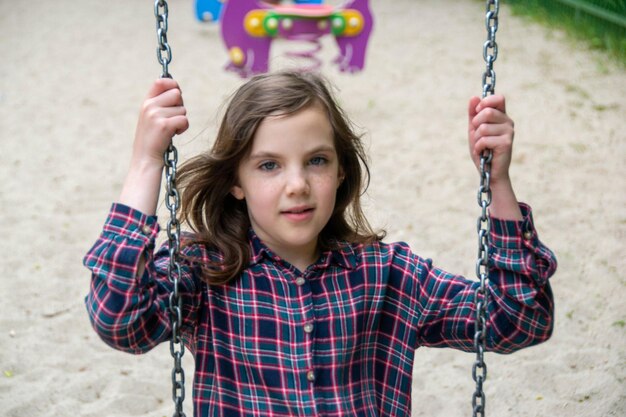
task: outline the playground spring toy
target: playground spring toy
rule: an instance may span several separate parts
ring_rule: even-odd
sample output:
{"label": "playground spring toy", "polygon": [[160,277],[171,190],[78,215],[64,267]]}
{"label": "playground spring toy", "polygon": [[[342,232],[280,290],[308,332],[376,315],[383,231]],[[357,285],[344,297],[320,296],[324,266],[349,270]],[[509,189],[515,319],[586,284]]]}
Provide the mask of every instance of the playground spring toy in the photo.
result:
{"label": "playground spring toy", "polygon": [[342,72],[358,72],[364,68],[367,44],[373,27],[373,19],[369,7],[369,0],[349,0],[345,5],[336,8],[330,5],[316,4],[275,5],[259,0],[230,0],[223,5],[221,19],[221,34],[229,55],[229,60],[226,69],[236,73],[243,77],[249,77],[255,74],[267,72],[271,42],[275,39],[280,38],[289,40],[311,42],[315,49],[303,52],[290,53],[289,55],[309,59],[313,65],[301,69],[309,71],[317,69],[322,65],[315,55],[321,48],[320,37],[327,35],[333,35],[339,48],[339,55],[334,61]]}

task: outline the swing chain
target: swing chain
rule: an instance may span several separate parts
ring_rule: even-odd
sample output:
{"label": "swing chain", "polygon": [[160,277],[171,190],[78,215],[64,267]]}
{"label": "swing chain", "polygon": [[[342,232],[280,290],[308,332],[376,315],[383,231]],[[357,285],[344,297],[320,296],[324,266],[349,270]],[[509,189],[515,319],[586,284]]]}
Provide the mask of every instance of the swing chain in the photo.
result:
{"label": "swing chain", "polygon": [[[180,204],[179,194],[176,185],[176,176],[178,157],[177,149],[171,143],[164,155],[166,190],[165,204],[170,213],[170,218],[167,224],[167,229],[169,252],[169,262],[167,270],[168,278],[173,288],[169,296],[169,311],[172,330],[172,336],[170,340],[170,352],[174,360],[174,365],[171,372],[172,386],[172,398],[175,405],[175,411],[172,417],[186,417],[183,408],[183,403],[185,396],[185,377],[182,365],[182,360],[185,350],[180,334],[182,323],[182,300],[179,293],[179,279],[182,275],[181,270],[179,253],[180,249],[180,223],[177,218],[177,214]],[[166,0],[154,0],[154,11],[156,19],[158,45],[157,50],[157,58],[162,67],[161,78],[171,78],[167,67],[171,61],[171,49],[167,41],[168,15],[168,6]]]}
{"label": "swing chain", "polygon": [[[492,200],[490,185],[490,175],[491,163],[493,155],[490,149],[481,154],[480,163],[480,184],[477,195],[478,204],[481,208],[481,213],[477,220],[478,246],[478,256],[476,262],[476,274],[480,284],[475,293],[476,305],[476,329],[474,337],[474,349],[476,353],[476,359],[472,368],[472,376],[477,386],[472,397],[473,417],[485,415],[486,398],[483,389],[483,384],[487,377],[487,368],[484,358],[486,343],[487,324],[486,323],[488,295],[486,284],[489,274],[489,252],[491,225],[488,215],[488,208]],[[497,57],[498,49],[496,41],[496,33],[498,29],[499,0],[486,0],[486,11],[485,22],[487,33],[487,39],[483,46],[483,57],[486,64],[486,68],[482,77],[482,98],[495,93],[496,76],[492,66]]]}
{"label": "swing chain", "polygon": [[161,78],[171,78],[168,69],[168,65],[170,64],[172,57],[171,49],[167,41],[168,19],[168,5],[166,0],[155,0],[154,5],[154,11],[156,19],[157,39],[158,44],[156,50],[158,62],[162,65],[162,71]]}
{"label": "swing chain", "polygon": [[486,68],[482,78],[483,93],[482,94],[483,98],[494,93],[496,82],[496,76],[493,67],[493,62],[497,59],[498,51],[498,47],[496,41],[496,33],[498,29],[499,0],[486,0],[486,13],[485,22],[487,33],[487,39],[483,45],[483,58],[486,64]]}

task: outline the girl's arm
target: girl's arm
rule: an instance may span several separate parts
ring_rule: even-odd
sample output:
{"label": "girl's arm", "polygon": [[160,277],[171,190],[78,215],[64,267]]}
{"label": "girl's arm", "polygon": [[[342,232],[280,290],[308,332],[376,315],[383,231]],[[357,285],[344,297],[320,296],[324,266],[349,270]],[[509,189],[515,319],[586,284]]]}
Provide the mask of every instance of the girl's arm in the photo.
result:
{"label": "girl's arm", "polygon": [[480,156],[485,149],[492,149],[493,157],[491,164],[491,171],[490,186],[492,193],[492,201],[489,209],[491,217],[507,220],[522,220],[522,214],[510,180],[509,172],[514,134],[514,122],[507,116],[504,96],[494,95],[481,99],[473,96],[469,101],[468,112],[468,139],[471,156],[477,168],[480,168]]}
{"label": "girl's arm", "polygon": [[[551,335],[553,327],[554,302],[548,279],[555,272],[557,264],[554,254],[538,240],[529,206],[519,203],[514,193],[509,174],[515,125],[506,113],[504,96],[494,95],[482,99],[475,97],[470,99],[468,111],[468,138],[471,156],[476,166],[480,168],[480,156],[484,150],[489,149],[493,152],[490,183],[492,194],[492,202],[490,206],[491,236],[491,246],[489,250],[489,301],[487,308],[488,323],[487,346],[489,350],[506,353],[547,340]],[[443,271],[434,267],[428,262],[418,262],[417,277],[421,289],[417,304],[422,306],[419,327],[421,344],[440,347],[449,346],[467,350],[472,350],[475,325],[475,292],[479,283]]]}
{"label": "girl's arm", "polygon": [[[530,207],[521,203],[522,221],[491,219],[491,245],[489,251],[489,271],[487,315],[487,350],[503,353],[509,353],[547,340],[552,334],[554,323],[554,301],[548,278],[556,272],[557,261],[552,251],[539,240],[534,224]],[[452,347],[468,351],[472,351],[476,319],[476,290],[480,284],[458,275],[451,274],[433,266],[431,260],[416,259],[415,280],[419,289],[414,302],[418,307],[419,345],[438,347]]]}
{"label": "girl's arm", "polygon": [[[166,275],[167,267],[167,251],[154,254],[155,240],[159,230],[155,215],[158,202],[161,178],[164,164],[163,155],[175,134],[180,134],[189,127],[180,89],[175,80],[164,78],[154,81],[142,106],[136,130],[130,166],[118,203],[114,204],[105,223],[102,234],[84,258],[84,265],[92,271],[91,288],[86,300],[87,308],[94,328],[103,340],[115,348],[135,353],[145,352],[170,336],[171,330],[168,313],[169,295],[172,289]],[[193,277],[187,268],[183,268],[181,280],[181,296],[183,300],[183,328],[194,321],[197,292]]]}
{"label": "girl's arm", "polygon": [[[396,243],[390,245],[380,244],[380,250],[366,250],[361,257],[368,278],[380,280],[373,285],[374,305],[365,311],[376,311],[380,318],[378,330],[383,337],[384,342],[397,347],[408,346],[414,349],[421,346],[440,347],[450,347],[467,351],[473,351],[476,326],[476,292],[480,283],[435,267],[430,259],[424,259],[414,254],[405,243]],[[518,221],[491,218],[489,258],[489,278],[486,288],[488,293],[486,346],[488,350],[503,353],[508,353],[546,341],[552,334],[554,323],[554,301],[549,280],[556,270],[557,262],[552,252],[539,240],[534,224],[530,206],[519,204],[523,219]]]}
{"label": "girl's arm", "polygon": [[130,167],[118,202],[136,209],[148,215],[154,215],[157,207],[161,180],[164,163],[163,156],[174,135],[183,133],[188,127],[188,121],[180,90],[176,81],[168,78],[162,78],[155,81],[151,87],[141,109],[139,119],[136,130]]}
{"label": "girl's arm", "polygon": [[[163,155],[169,146],[174,135],[183,133],[189,126],[182,98],[182,93],[176,81],[169,78],[160,78],[155,81],[151,87],[141,109],[136,129],[130,166],[118,201],[122,204],[129,206],[150,216],[155,214],[158,201],[164,161]],[[138,270],[138,275],[143,275],[144,262],[142,258]]]}

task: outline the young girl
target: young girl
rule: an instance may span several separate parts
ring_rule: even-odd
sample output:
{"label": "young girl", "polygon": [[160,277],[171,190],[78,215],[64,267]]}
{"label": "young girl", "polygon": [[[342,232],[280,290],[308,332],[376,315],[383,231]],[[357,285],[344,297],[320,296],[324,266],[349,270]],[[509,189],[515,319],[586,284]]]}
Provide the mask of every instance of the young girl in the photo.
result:
{"label": "young girl", "polygon": [[[474,295],[477,283],[435,268],[429,260],[418,257],[403,243],[383,243],[366,221],[359,203],[368,175],[362,144],[319,76],[284,72],[255,77],[241,87],[231,99],[212,150],[188,161],[178,172],[182,201],[182,217],[194,232],[183,237],[181,291],[183,310],[182,337],[195,358],[193,397],[195,416],[410,416],[411,384],[414,350],[421,346],[450,347],[472,351],[475,322]],[[102,233],[83,261],[92,272],[92,285],[86,303],[95,330],[111,347],[133,353],[144,353],[172,336],[168,308],[172,286],[167,278],[168,248],[153,252],[158,228],[155,215],[163,166],[163,154],[173,136],[188,128],[181,93],[174,79],[158,79],[151,88],[138,121],[131,166],[118,203],[113,204]],[[514,129],[501,96],[469,100],[469,146],[475,163],[485,147],[494,150],[491,172],[491,235],[487,349],[505,354],[549,339],[553,325],[553,300],[547,279],[557,267],[553,253],[539,242],[528,206],[517,202],[508,175]]]}

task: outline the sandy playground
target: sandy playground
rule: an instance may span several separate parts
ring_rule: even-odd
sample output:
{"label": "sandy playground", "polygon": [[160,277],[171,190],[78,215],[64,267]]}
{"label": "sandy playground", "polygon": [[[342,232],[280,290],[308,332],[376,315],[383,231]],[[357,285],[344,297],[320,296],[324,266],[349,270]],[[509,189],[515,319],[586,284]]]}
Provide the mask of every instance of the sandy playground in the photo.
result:
{"label": "sandy playground", "polygon": [[[0,415],[10,417],[114,417],[171,415],[170,355],[166,344],[143,356],[132,356],[107,348],[91,330],[83,303],[90,279],[80,260],[97,236],[111,202],[117,198],[127,167],[138,109],[152,79],[161,73],[155,57],[155,24],[151,1],[1,0],[0,120],[2,156],[0,167],[1,280],[0,285]],[[514,17],[503,3],[498,34],[497,91],[508,96],[508,110],[516,122],[516,142],[512,174],[519,199],[532,204],[541,239],[556,252],[560,266],[552,281],[556,302],[556,327],[551,341],[506,357],[488,353],[487,410],[488,416],[626,416],[625,240],[626,236],[626,72],[603,55],[566,39],[562,33]],[[337,49],[327,40],[322,55],[324,71],[338,87],[342,104],[364,133],[371,154],[373,177],[365,205],[373,224],[388,229],[388,240],[407,240],[417,253],[454,272],[474,275],[477,174],[467,155],[465,136],[467,98],[479,93],[485,31],[482,0],[372,0],[376,24],[369,48],[365,73],[342,75],[330,63]],[[217,27],[195,21],[191,0],[171,0],[169,40],[174,51],[171,71],[183,88],[191,124],[189,131],[176,139],[182,160],[207,147],[215,131],[220,104],[242,81],[221,69],[227,60]],[[472,354],[447,350],[419,349],[416,355],[413,416],[470,416]],[[272,69],[286,67],[290,62],[276,56]],[[191,384],[192,362],[187,354],[188,388]],[[186,406],[191,407],[189,387]]]}

